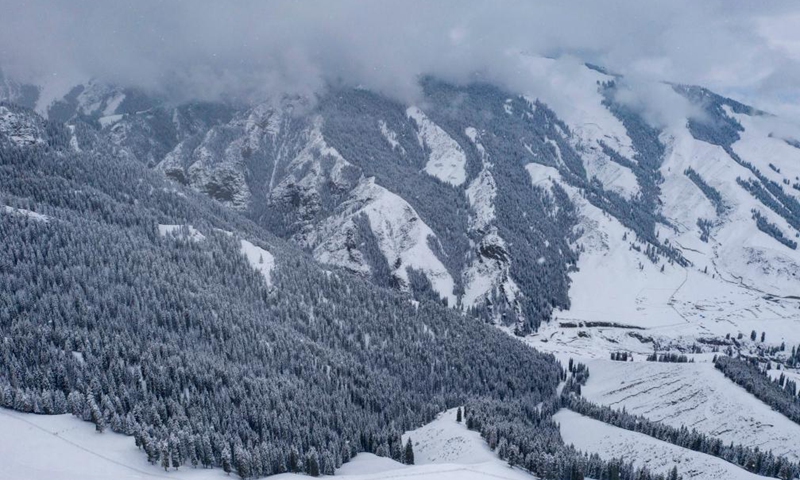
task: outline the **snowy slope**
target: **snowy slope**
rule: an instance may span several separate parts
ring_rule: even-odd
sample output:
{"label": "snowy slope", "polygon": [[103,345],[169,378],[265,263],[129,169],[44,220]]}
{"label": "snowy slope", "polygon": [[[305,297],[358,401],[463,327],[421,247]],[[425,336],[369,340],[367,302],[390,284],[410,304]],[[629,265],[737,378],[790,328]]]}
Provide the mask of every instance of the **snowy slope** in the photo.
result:
{"label": "snowy slope", "polygon": [[248,241],[241,239],[241,251],[244,255],[251,266],[264,277],[268,286],[272,285],[272,280],[271,275],[275,265],[275,261],[274,257],[271,253],[264,249],[255,245]]}
{"label": "snowy slope", "polygon": [[[694,139],[682,124],[669,127],[662,136],[668,148],[661,171],[665,181],[661,186],[663,204],[662,212],[676,229],[658,226],[658,235],[679,248],[692,264],[684,267],[663,260],[656,264],[632,248],[636,235],[617,220],[588,202],[580,191],[567,185],[555,168],[532,163],[527,166],[533,185],[546,186],[557,183],[568,192],[580,215],[580,235],[576,243],[582,250],[570,289],[571,308],[555,314],[556,320],[563,322],[608,322],[645,328],[641,335],[668,343],[673,340],[689,344],[702,337],[748,334],[751,330],[766,331],[769,344],[777,345],[784,341],[788,344],[800,343],[800,331],[795,327],[800,319],[800,302],[791,298],[776,298],[768,295],[797,295],[800,253],[785,247],[757,229],[749,211],[756,207],[772,222],[785,226],[785,222],[762,205],[736,183],[736,176],[748,177],[750,173],[731,159],[722,148]],[[556,353],[567,352],[575,356],[607,358],[608,351],[625,350],[646,354],[653,346],[631,338],[629,329],[602,328],[583,330],[590,336],[578,337],[579,329],[562,329],[552,322],[527,340],[539,348]],[[706,181],[720,192],[728,208],[724,216],[718,219],[714,207],[703,192],[682,173],[689,167],[695,168]],[[712,219],[715,225],[708,243],[701,242],[696,225],[698,218]]]}
{"label": "snowy slope", "polygon": [[[666,182],[662,185],[662,197],[664,201],[664,213],[678,228],[680,232],[671,234],[684,249],[688,257],[699,266],[715,267],[716,272],[726,280],[738,281],[776,295],[789,295],[798,293],[797,278],[800,273],[800,252],[787,248],[757,229],[751,217],[753,208],[760,211],[769,221],[778,225],[791,237],[794,230],[780,217],[762,204],[736,183],[737,178],[754,178],[749,170],[733,161],[722,148],[693,139],[683,126],[668,129],[664,134],[668,147],[668,154],[662,167]],[[682,172],[689,166],[698,172],[707,183],[719,191],[728,209],[722,218],[717,218],[712,205],[703,194]],[[697,241],[697,218],[714,220],[716,225],[707,244]],[[743,160],[763,164],[775,159],[767,155],[770,150],[765,147],[763,153],[743,151]],[[761,141],[745,140],[756,133],[745,131],[743,139],[732,146],[734,150],[754,143],[761,146]],[[792,157],[786,155],[780,165],[793,165]],[[757,165],[765,176],[771,172],[768,165]],[[765,137],[758,137],[768,144],[779,141]]]}
{"label": "snowy slope", "polygon": [[574,148],[582,153],[585,167],[591,177],[596,177],[607,188],[628,196],[634,196],[639,190],[636,178],[631,170],[614,162],[603,152],[600,141],[627,159],[633,160],[634,152],[632,142],[624,126],[603,104],[603,97],[598,91],[597,82],[613,81],[614,77],[589,68],[574,59],[557,59],[529,56],[524,56],[520,58],[523,67],[533,79],[534,88],[524,94],[532,100],[537,99],[550,106],[569,127],[572,134],[570,141]]}
{"label": "snowy slope", "polygon": [[432,422],[412,431],[406,432],[403,436],[404,443],[410,438],[414,446],[415,463],[419,465],[441,463],[476,464],[500,461],[496,454],[491,450],[478,432],[468,430],[463,422],[456,422],[457,408],[453,408],[442,413]]}
{"label": "snowy slope", "polygon": [[608,460],[621,457],[638,465],[643,465],[656,472],[666,474],[676,465],[683,479],[724,480],[754,480],[767,478],[752,474],[724,460],[667,443],[643,434],[618,428],[565,409],[557,413],[553,418],[559,423],[562,436],[566,443],[586,452],[595,453]]}
{"label": "snowy slope", "polygon": [[593,360],[588,363],[591,375],[581,394],[591,401],[618,409],[625,408],[629,413],[641,415],[677,427],[683,425],[722,439],[726,444],[731,442],[775,453],[796,461],[800,460],[800,447],[795,440],[800,438],[800,425],[796,424],[771,408],[728,379],[709,362],[695,363],[617,362],[606,360]]}
{"label": "snowy slope", "polygon": [[451,305],[456,305],[453,279],[431,248],[431,243],[436,241],[435,234],[410,205],[399,196],[376,184],[374,178],[363,179],[352,193],[352,197],[341,205],[331,217],[321,223],[310,243],[314,246],[314,257],[325,263],[349,266],[354,263],[347,253],[347,233],[355,228],[354,219],[361,215],[365,215],[382,253],[390,266],[394,275],[407,285],[409,280],[407,268],[411,268],[423,272],[430,282],[434,290]]}
{"label": "snowy slope", "polygon": [[181,143],[160,162],[157,168],[164,173],[208,194],[219,201],[229,206],[241,209],[246,207],[251,197],[251,193],[247,185],[244,164],[241,154],[243,146],[226,144],[223,139],[226,132],[215,129],[210,129],[199,144],[194,148],[189,144]]}
{"label": "snowy slope", "polygon": [[24,216],[33,220],[44,222],[49,222],[50,217],[36,212],[25,209],[17,208],[3,205],[0,212],[7,214]]}
{"label": "snowy slope", "polygon": [[484,147],[480,141],[479,132],[473,127],[468,127],[465,131],[465,133],[475,146],[480,156],[481,162],[481,170],[477,177],[469,184],[466,191],[467,197],[475,213],[473,218],[471,227],[476,230],[484,230],[495,218],[494,203],[497,192],[497,186],[491,172],[492,165],[489,160],[488,155]]}
{"label": "snowy slope", "polygon": [[132,438],[109,432],[98,434],[92,424],[81,421],[70,415],[49,416],[20,413],[0,408],[0,479],[7,480],[29,479],[34,480],[83,480],[172,478],[198,480],[227,478],[221,470],[185,469],[167,474],[161,469],[148,463],[144,454],[136,448]]}
{"label": "snowy slope", "polygon": [[[133,438],[111,432],[98,434],[91,423],[81,421],[70,415],[47,416],[21,413],[0,408],[0,480],[46,480],[138,479],[167,478],[181,480],[197,480],[234,478],[221,470],[186,467],[166,472],[160,467],[149,464],[144,453],[135,447]],[[411,478],[421,480],[487,480],[494,479],[523,480],[535,478],[517,469],[511,469],[491,452],[477,433],[467,431],[463,425],[456,424],[452,409],[430,424],[412,432],[420,441],[417,466],[406,466],[389,459],[365,453],[360,454],[336,471],[336,477],[348,480],[373,480],[393,478]],[[303,475],[281,474],[270,478],[287,479],[309,478]],[[456,443],[461,447],[462,456],[452,456],[453,449],[448,447]],[[442,455],[438,455],[433,449],[442,449]],[[430,433],[447,431],[448,435]]]}
{"label": "snowy slope", "polygon": [[481,133],[475,127],[466,127],[465,134],[477,149],[481,162],[481,170],[475,179],[470,182],[466,190],[466,194],[473,212],[470,221],[470,228],[479,239],[477,252],[495,251],[506,252],[501,256],[489,256],[478,253],[465,268],[462,274],[464,289],[462,304],[465,309],[476,306],[487,299],[493,292],[498,292],[507,303],[513,304],[519,294],[519,288],[511,277],[507,243],[499,234],[494,223],[496,215],[494,202],[497,196],[497,185],[492,174],[493,165],[485,148],[481,141]]}
{"label": "snowy slope", "polygon": [[456,186],[463,184],[466,179],[466,156],[458,143],[439,126],[427,117],[423,111],[415,106],[407,108],[407,114],[417,125],[419,142],[429,150],[429,158],[424,170],[429,174]]}
{"label": "snowy slope", "polygon": [[[654,213],[664,217],[656,227],[659,240],[676,247],[689,263],[685,268],[660,257],[654,264],[641,250],[648,248],[622,221],[587,201],[586,185],[596,178],[605,189],[626,199],[637,198],[648,185],[638,185],[640,128],[607,105],[613,99],[640,113],[644,97],[690,112],[687,99],[667,84],[625,84],[625,79],[571,58],[549,58],[521,55],[518,62],[529,81],[510,90],[449,86],[433,90],[418,106],[397,104],[376,93],[338,92],[340,104],[321,97],[322,109],[303,99],[282,99],[236,110],[228,116],[200,115],[197,129],[188,129],[177,109],[168,117],[155,119],[149,129],[135,130],[137,120],[146,123],[149,114],[132,112],[117,120],[130,94],[111,87],[88,83],[75,96],[76,108],[96,116],[103,122],[119,121],[100,132],[155,165],[163,173],[247,214],[253,220],[313,253],[316,259],[367,277],[376,273],[375,256],[363,246],[373,235],[392,275],[407,284],[407,266],[422,272],[450,305],[481,309],[490,301],[512,323],[514,313],[549,312],[546,303],[570,308],[552,313],[558,322],[613,322],[645,328],[648,336],[669,338],[689,344],[699,337],[765,331],[770,342],[800,343],[800,301],[781,297],[800,296],[800,250],[792,250],[757,228],[751,212],[754,208],[793,240],[799,232],[737,184],[736,178],[752,179],[754,174],[734,161],[722,147],[694,138],[684,115],[640,119],[654,124],[665,148]],[[736,113],[726,104],[722,110],[744,128],[730,148],[797,198],[791,182],[800,182],[800,129],[773,116]],[[567,233],[553,222],[554,212],[538,212],[527,234],[517,205],[533,205],[533,196],[508,179],[521,173],[508,165],[527,162],[532,186],[560,186],[568,193],[579,218],[570,246],[580,253],[576,272],[555,259],[572,260],[549,247]],[[547,324],[534,343],[552,333],[575,345],[588,345],[601,357],[618,347],[647,351],[650,346],[631,340],[627,331],[605,330],[592,340],[577,336],[578,330],[564,331]],[[690,166],[722,195],[726,208],[722,214],[683,172]],[[130,145],[157,143],[164,122],[179,132],[161,151],[140,153]],[[43,136],[20,127],[11,142],[43,142]],[[541,271],[521,273],[520,264],[542,260]],[[708,241],[700,241],[699,219],[711,222]],[[0,122],[28,122],[15,114],[0,117]],[[532,279],[561,277],[544,287]],[[531,308],[531,300],[542,297],[550,300]],[[612,81],[621,85],[617,90],[602,87]],[[447,92],[468,101],[453,103]],[[74,149],[84,147],[73,134]],[[488,251],[501,253],[495,258],[483,254]],[[548,295],[552,284],[560,295]],[[606,153],[604,146],[624,159]],[[444,197],[450,210],[440,206]]]}

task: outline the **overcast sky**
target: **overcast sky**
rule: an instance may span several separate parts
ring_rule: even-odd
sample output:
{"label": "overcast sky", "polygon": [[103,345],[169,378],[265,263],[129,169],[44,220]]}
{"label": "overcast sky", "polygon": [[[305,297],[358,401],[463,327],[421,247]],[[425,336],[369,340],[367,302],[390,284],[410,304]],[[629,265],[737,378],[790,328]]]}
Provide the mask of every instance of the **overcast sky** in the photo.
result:
{"label": "overcast sky", "polygon": [[519,65],[519,53],[552,56],[567,55],[590,61],[635,78],[700,84],[772,111],[800,114],[800,2],[794,0],[756,2],[740,0],[647,0],[461,1],[376,0],[284,1],[154,0],[0,0],[0,65],[9,74],[30,81],[67,85],[91,77],[119,84],[136,86],[171,95],[177,99],[235,97],[253,99],[277,93],[311,93],[334,81],[373,88],[401,99],[412,99],[418,93],[416,78],[425,73],[460,82],[483,78],[516,89],[525,88],[526,73]]}

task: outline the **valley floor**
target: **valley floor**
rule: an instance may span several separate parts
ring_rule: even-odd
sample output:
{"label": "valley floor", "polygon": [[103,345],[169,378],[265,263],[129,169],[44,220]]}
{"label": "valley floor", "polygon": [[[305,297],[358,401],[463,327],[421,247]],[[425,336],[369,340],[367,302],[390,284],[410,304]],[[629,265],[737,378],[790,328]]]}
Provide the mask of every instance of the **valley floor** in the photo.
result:
{"label": "valley floor", "polygon": [[723,440],[726,444],[732,442],[769,451],[796,461],[800,460],[800,445],[796,442],[800,437],[800,426],[774,410],[728,379],[709,362],[687,363],[619,362],[607,360],[593,360],[587,363],[591,373],[587,384],[582,391],[583,396],[592,402],[609,406],[615,409],[625,408],[629,413],[640,415],[675,427],[686,426]]}
{"label": "valley floor", "polygon": [[683,480],[699,479],[708,480],[754,480],[767,478],[752,474],[732,464],[718,458],[673,445],[642,434],[615,427],[568,410],[562,410],[555,415],[555,420],[560,423],[562,436],[567,444],[572,444],[578,449],[592,453],[596,453],[605,459],[621,458],[634,461],[638,466],[643,465],[654,471],[666,474],[676,465]]}

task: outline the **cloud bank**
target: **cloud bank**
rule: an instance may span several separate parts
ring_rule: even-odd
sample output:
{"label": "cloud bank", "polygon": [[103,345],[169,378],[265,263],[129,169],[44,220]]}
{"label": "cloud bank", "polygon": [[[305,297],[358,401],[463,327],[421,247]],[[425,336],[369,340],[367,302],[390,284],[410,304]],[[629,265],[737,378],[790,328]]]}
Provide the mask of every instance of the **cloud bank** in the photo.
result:
{"label": "cloud bank", "polygon": [[519,54],[576,57],[635,78],[700,84],[766,108],[795,103],[800,99],[800,27],[800,5],[793,0],[757,3],[740,0],[664,1],[617,0],[612,3],[589,0],[540,1],[468,0],[335,0],[239,0],[222,2],[209,0],[68,0],[0,0],[0,66],[11,76],[38,84],[69,85],[90,78],[121,85],[138,87],[177,99],[225,99],[254,100],[282,94],[311,94],[333,83],[360,85],[405,100],[417,97],[419,75],[433,75],[454,82],[491,81],[520,92],[537,87],[520,63]]}

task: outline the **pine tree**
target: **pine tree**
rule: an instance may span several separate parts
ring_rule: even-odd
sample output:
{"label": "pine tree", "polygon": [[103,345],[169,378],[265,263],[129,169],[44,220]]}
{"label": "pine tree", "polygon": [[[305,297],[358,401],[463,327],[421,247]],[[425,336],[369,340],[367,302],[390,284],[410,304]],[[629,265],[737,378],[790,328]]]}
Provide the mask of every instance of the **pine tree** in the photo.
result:
{"label": "pine tree", "polygon": [[211,441],[208,435],[204,434],[202,440],[202,458],[201,462],[205,468],[210,468],[213,463],[213,450],[211,445]]}
{"label": "pine tree", "polygon": [[232,470],[232,462],[230,448],[226,445],[223,450],[221,454],[221,461],[223,470],[226,474],[230,474]]}
{"label": "pine tree", "polygon": [[456,419],[456,421],[460,423],[462,420],[462,412],[460,406],[457,410]]}
{"label": "pine tree", "polygon": [[319,460],[318,455],[316,450],[313,446],[309,451],[306,456],[306,473],[310,476],[314,477],[318,477],[320,473]]}
{"label": "pine tree", "polygon": [[289,453],[288,460],[288,468],[290,472],[295,473],[299,473],[300,469],[299,460],[299,454],[295,446],[292,446]]}
{"label": "pine tree", "polygon": [[169,447],[172,465],[175,470],[178,470],[181,465],[183,464],[184,460],[180,447],[178,440],[172,436],[169,442]]}
{"label": "pine tree", "polygon": [[351,457],[351,453],[349,445],[346,441],[343,445],[342,443],[341,454],[342,463],[347,463],[349,462]]}
{"label": "pine tree", "polygon": [[163,441],[161,448],[161,465],[164,470],[168,472],[170,465],[170,454],[168,445],[166,441]]}
{"label": "pine tree", "polygon": [[414,455],[412,441],[410,437],[409,437],[406,443],[405,448],[403,462],[408,465],[413,465],[415,460],[414,459]]}
{"label": "pine tree", "polygon": [[251,461],[250,456],[241,446],[237,446],[234,451],[235,451],[235,465],[237,474],[242,478],[245,479],[251,476]]}
{"label": "pine tree", "polygon": [[677,466],[673,466],[673,467],[669,474],[667,478],[667,480],[679,480]]}
{"label": "pine tree", "polygon": [[403,456],[403,449],[401,435],[398,433],[390,437],[390,456],[394,461],[402,462]]}
{"label": "pine tree", "polygon": [[89,403],[90,413],[90,417],[91,421],[95,424],[96,428],[96,432],[103,433],[105,429],[105,420],[98,406],[92,398]]}

